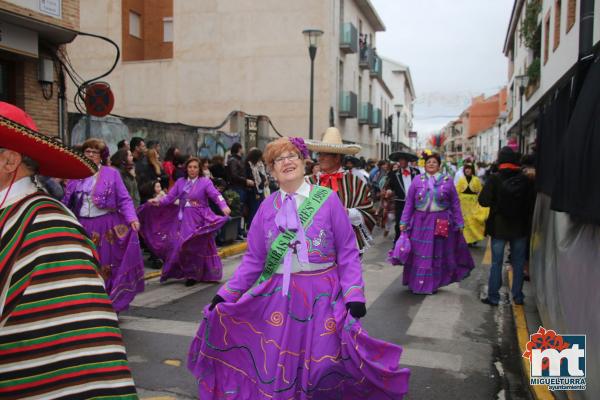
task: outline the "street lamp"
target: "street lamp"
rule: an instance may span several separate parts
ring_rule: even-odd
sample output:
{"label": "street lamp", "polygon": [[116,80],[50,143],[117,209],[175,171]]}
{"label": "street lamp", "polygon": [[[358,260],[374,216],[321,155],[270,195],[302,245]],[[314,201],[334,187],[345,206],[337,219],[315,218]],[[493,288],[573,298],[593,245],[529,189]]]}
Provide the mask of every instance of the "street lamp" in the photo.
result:
{"label": "street lamp", "polygon": [[519,75],[514,78],[515,85],[519,88],[520,107],[519,130],[519,152],[523,152],[524,148],[523,137],[523,96],[526,88],[528,84],[529,78],[527,75]]}
{"label": "street lamp", "polygon": [[310,87],[310,94],[309,117],[309,139],[313,140],[313,110],[314,88],[314,62],[320,37],[322,36],[323,32],[322,30],[314,29],[305,29],[302,33],[304,34],[308,48],[311,62]]}
{"label": "street lamp", "polygon": [[400,118],[403,108],[403,104],[396,104],[394,107],[397,117],[397,126],[396,145],[396,150],[394,151],[400,151],[399,131],[400,127]]}

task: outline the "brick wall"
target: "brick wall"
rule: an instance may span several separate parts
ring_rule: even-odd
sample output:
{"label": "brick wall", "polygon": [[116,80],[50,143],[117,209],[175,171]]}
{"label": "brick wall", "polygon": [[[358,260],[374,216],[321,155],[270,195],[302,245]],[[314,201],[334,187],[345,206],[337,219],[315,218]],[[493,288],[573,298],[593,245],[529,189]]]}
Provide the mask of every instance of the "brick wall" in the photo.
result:
{"label": "brick wall", "polygon": [[27,8],[21,7],[5,0],[0,0],[0,9],[4,10],[27,17],[54,25],[73,30],[79,30],[79,6],[80,0],[62,0],[62,19],[60,19],[37,12]]}
{"label": "brick wall", "polygon": [[41,132],[53,136],[57,136],[59,132],[58,125],[58,101],[57,92],[58,88],[56,82],[52,85],[52,89],[46,90],[46,94],[52,96],[46,101],[42,92],[42,87],[38,81],[38,65],[37,60],[19,62],[21,63],[17,67],[17,82],[16,105],[24,109],[33,119]]}

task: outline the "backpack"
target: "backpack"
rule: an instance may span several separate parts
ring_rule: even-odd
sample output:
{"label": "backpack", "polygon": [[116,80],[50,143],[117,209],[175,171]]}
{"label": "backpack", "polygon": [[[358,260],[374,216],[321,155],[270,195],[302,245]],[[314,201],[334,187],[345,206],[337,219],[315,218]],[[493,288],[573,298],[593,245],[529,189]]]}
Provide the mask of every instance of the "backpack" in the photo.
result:
{"label": "backpack", "polygon": [[498,213],[506,217],[519,217],[528,211],[528,203],[527,205],[530,181],[523,173],[519,173],[506,179],[501,179],[498,192]]}

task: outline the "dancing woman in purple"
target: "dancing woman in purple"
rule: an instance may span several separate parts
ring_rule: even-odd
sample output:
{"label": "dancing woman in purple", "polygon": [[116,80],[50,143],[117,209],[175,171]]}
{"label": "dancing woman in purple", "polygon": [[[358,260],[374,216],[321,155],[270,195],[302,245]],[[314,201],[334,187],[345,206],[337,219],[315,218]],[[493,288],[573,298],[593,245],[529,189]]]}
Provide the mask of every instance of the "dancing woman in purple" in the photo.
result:
{"label": "dancing woman in purple", "polygon": [[[400,222],[400,228],[403,234],[409,234],[411,250],[404,265],[403,284],[408,286],[415,294],[434,294],[440,287],[463,280],[475,266],[462,233],[464,225],[459,199],[451,177],[440,172],[440,156],[436,154],[425,154],[425,173],[414,178],[409,190]],[[395,247],[394,252],[399,251]],[[391,259],[395,258],[393,253]]]}
{"label": "dancing woman in purple", "polygon": [[282,188],[263,201],[251,226],[248,237],[248,250],[232,278],[220,289],[210,305],[203,308],[204,317],[189,352],[188,367],[197,379],[200,399],[266,400],[275,399],[401,399],[408,389],[409,370],[398,368],[402,347],[369,337],[358,320],[366,314],[364,291],[360,260],[355,235],[346,210],[335,193],[329,189],[308,184],[303,180],[304,162],[309,152],[300,138],[281,138],[267,145],[264,155],[267,164]]}
{"label": "dancing woman in purple", "polygon": [[[214,238],[215,232],[225,224],[231,211],[223,198],[210,179],[200,176],[200,160],[192,157],[186,163],[187,178],[179,178],[163,199],[150,199],[148,204],[161,207],[142,206],[139,213],[142,224],[142,234],[146,243],[158,257],[164,260],[161,282],[170,278],[187,279],[186,285],[190,286],[199,281],[219,281],[222,276],[222,264],[218,254]],[[218,216],[211,211],[208,203],[209,199],[216,203],[226,216]]]}
{"label": "dancing woman in purple", "polygon": [[102,275],[105,281],[106,290],[112,301],[114,310],[118,312],[126,310],[136,294],[144,290],[144,265],[137,231],[140,227],[133,203],[118,171],[114,168],[105,165],[108,158],[108,148],[102,140],[93,138],[85,141],[82,146],[83,153],[99,167],[99,172],[92,176],[84,179],[70,180],[67,184],[63,201],[75,214],[96,246],[98,251]]}

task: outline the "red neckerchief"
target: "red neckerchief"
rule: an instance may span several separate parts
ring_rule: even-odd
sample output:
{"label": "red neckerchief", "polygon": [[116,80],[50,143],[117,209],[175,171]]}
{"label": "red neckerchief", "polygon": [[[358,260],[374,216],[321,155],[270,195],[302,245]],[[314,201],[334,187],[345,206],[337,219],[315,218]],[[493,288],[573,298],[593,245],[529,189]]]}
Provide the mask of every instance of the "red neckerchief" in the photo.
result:
{"label": "red neckerchief", "polygon": [[410,176],[411,174],[410,170],[407,168],[406,168],[402,170],[402,175],[405,176]]}
{"label": "red neckerchief", "polygon": [[339,188],[338,183],[338,179],[342,179],[344,175],[341,171],[336,173],[328,174],[321,174],[320,177],[320,186],[330,187],[333,191],[337,192]]}
{"label": "red neckerchief", "polygon": [[520,168],[521,167],[517,165],[512,163],[501,163],[503,164],[499,164],[498,169],[502,169],[519,170]]}

